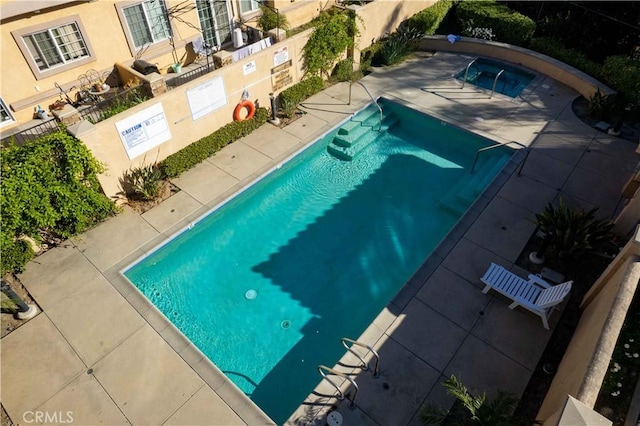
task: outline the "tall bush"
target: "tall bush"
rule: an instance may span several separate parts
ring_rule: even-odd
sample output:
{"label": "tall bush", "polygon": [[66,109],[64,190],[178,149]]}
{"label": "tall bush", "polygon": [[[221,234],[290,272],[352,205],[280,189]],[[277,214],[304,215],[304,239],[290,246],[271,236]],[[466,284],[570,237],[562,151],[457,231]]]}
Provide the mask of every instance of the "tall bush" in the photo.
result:
{"label": "tall bush", "polygon": [[354,45],[354,39],[358,32],[355,22],[355,15],[351,12],[343,12],[331,14],[324,12],[315,20],[315,27],[313,32],[303,49],[303,55],[304,67],[307,73],[314,76],[328,76],[337,60],[346,53],[346,49]]}
{"label": "tall bush", "polygon": [[454,4],[454,0],[441,0],[431,6],[419,12],[408,19],[408,24],[409,28],[413,28],[425,35],[433,35],[436,31]]}
{"label": "tall bush", "polygon": [[2,184],[0,188],[0,204],[2,224],[0,243],[2,254],[2,273],[20,270],[33,254],[29,245],[20,239],[25,236],[39,242],[70,237],[84,231],[115,212],[117,206],[102,193],[97,176],[104,169],[82,142],[61,130],[20,146],[12,145],[0,150],[1,160]]}
{"label": "tall bush", "polygon": [[602,70],[602,77],[605,82],[614,89],[623,95],[625,102],[634,104],[638,108],[640,108],[640,60],[629,59],[623,56],[611,56],[606,58]]}
{"label": "tall bush", "polygon": [[465,29],[462,34],[471,36],[474,29],[479,28],[490,29],[498,41],[521,46],[525,46],[531,38],[535,30],[535,22],[531,19],[521,14],[510,9],[506,5],[497,3],[490,0],[484,0],[480,1],[463,1],[458,4],[456,8],[456,18],[461,28]]}

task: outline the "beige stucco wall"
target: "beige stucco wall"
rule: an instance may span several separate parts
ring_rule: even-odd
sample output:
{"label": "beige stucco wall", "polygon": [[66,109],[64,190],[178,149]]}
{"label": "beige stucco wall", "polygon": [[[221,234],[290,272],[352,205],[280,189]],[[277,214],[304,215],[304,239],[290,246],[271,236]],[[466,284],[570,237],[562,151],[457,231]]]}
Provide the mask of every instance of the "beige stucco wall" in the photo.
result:
{"label": "beige stucco wall", "polygon": [[634,235],[590,289],[585,296],[582,303],[583,310],[580,321],[560,364],[551,386],[535,419],[543,421],[549,418],[561,408],[567,395],[573,396],[588,406],[593,407],[606,372],[629,306],[638,286],[638,262],[640,254],[640,227],[638,227]]}
{"label": "beige stucco wall", "polygon": [[502,60],[521,65],[546,75],[572,88],[586,98],[591,97],[599,87],[601,93],[608,94],[614,93],[614,91],[594,78],[575,68],[553,58],[531,50],[516,46],[503,43],[465,37],[452,44],[447,41],[446,36],[426,36],[421,41],[419,48],[423,50],[429,50],[458,52],[476,56],[483,56]]}
{"label": "beige stucco wall", "polygon": [[[98,160],[107,165],[108,171],[99,177],[102,187],[107,196],[116,198],[121,190],[119,180],[126,171],[145,162],[147,164],[162,160],[193,142],[213,132],[232,120],[233,111],[239,101],[244,89],[248,90],[252,101],[259,100],[260,105],[269,107],[269,93],[273,91],[271,70],[274,66],[274,52],[286,47],[293,64],[291,71],[295,83],[303,76],[299,64],[300,53],[312,30],[306,31],[233,64],[220,68],[209,74],[152,99],[95,125],[92,130],[78,136],[87,145]],[[115,126],[118,122],[157,103],[161,103],[172,135],[172,139],[131,160],[128,157]],[[223,78],[227,104],[197,120],[193,121],[186,95],[186,91],[219,75]],[[243,65],[255,60],[256,71],[245,76],[243,72]]]}
{"label": "beige stucco wall", "polygon": [[349,7],[356,12],[359,18],[357,22],[360,33],[358,40],[356,41],[358,49],[362,50],[368,47],[386,34],[394,32],[402,22],[422,10],[434,4],[438,0],[416,0],[408,1],[386,0],[376,0],[362,6],[354,5]]}

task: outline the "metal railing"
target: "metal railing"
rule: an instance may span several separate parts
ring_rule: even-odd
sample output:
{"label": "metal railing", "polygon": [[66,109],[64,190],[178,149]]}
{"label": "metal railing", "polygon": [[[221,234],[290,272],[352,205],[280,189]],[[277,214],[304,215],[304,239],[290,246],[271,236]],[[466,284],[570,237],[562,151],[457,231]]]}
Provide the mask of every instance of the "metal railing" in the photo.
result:
{"label": "metal railing", "polygon": [[351,102],[351,96],[352,86],[355,82],[356,83],[363,87],[366,92],[374,103],[379,111],[379,128],[378,130],[380,133],[382,125],[383,113],[382,109],[375,98],[373,96],[365,85],[360,81],[351,81],[349,85],[349,94],[348,103],[350,106]]}
{"label": "metal railing", "polygon": [[60,129],[56,120],[54,119],[50,119],[48,120],[28,128],[3,137],[0,142],[4,146],[8,145],[12,139],[18,146],[28,142],[57,131]]}
{"label": "metal railing", "polygon": [[105,98],[92,105],[78,109],[80,117],[89,121],[94,124],[116,114],[134,106],[148,99],[142,92],[142,86],[138,86],[121,91],[110,97]]}
{"label": "metal railing", "polygon": [[[502,69],[501,70],[496,76],[493,83],[492,90],[490,95],[490,99],[491,99],[495,91],[495,89],[497,82],[499,78],[504,72],[506,70]],[[504,86],[503,89],[504,91]]]}
{"label": "metal railing", "polygon": [[[358,353],[351,348],[355,345],[367,349],[373,355],[375,359],[375,363],[372,372],[373,378],[378,378],[380,373],[379,368],[379,364],[380,358],[378,353],[370,346],[355,340],[349,338],[343,337],[341,340],[342,345],[352,354],[358,358],[361,363],[360,368],[364,371],[369,370],[369,366],[365,359]],[[348,345],[350,342],[351,346]]]}
{"label": "metal railing", "polygon": [[213,71],[215,67],[213,63],[208,63],[191,70],[181,73],[170,79],[166,79],[166,85],[169,90],[174,89],[179,86],[187,83]]}
{"label": "metal railing", "polygon": [[462,89],[464,88],[467,81],[468,75],[469,70],[471,66],[475,63],[477,59],[474,59],[467,65],[465,70],[464,79],[461,88]]}
{"label": "metal railing", "polygon": [[518,170],[517,174],[519,177],[528,157],[530,151],[528,147],[520,142],[514,141],[510,141],[503,143],[497,143],[493,145],[479,149],[476,153],[470,172],[473,173],[480,153],[483,152],[511,144],[515,144],[521,147],[525,150],[525,157],[522,162]]}
{"label": "metal railing", "polygon": [[351,399],[347,398],[350,402],[349,408],[354,408],[359,388],[356,382],[350,377],[344,373],[328,367],[324,365],[318,365],[318,371],[322,377],[326,380],[337,390],[338,394],[337,398],[341,401],[345,399],[345,395],[341,388],[334,381],[329,378],[329,376],[337,376],[342,378],[350,382],[354,387],[355,391]]}

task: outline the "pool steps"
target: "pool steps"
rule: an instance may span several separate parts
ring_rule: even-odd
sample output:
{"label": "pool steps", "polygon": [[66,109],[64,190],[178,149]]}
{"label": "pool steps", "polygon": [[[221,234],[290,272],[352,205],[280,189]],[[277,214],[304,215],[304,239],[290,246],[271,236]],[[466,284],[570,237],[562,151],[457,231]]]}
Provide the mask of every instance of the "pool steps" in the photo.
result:
{"label": "pool steps", "polygon": [[[358,119],[353,119],[347,122],[340,127],[336,135],[327,147],[327,151],[337,158],[346,161],[351,161],[356,156],[373,141],[377,138],[379,122],[379,112],[376,108],[371,108],[359,115]],[[398,122],[397,116],[391,114],[384,117],[382,122],[381,131],[387,131]]]}
{"label": "pool steps", "polygon": [[483,191],[499,172],[509,159],[507,155],[486,155],[480,157],[477,167],[473,174],[467,172],[465,176],[459,180],[439,202],[439,206],[444,210],[457,216],[461,216],[469,208],[472,203]]}

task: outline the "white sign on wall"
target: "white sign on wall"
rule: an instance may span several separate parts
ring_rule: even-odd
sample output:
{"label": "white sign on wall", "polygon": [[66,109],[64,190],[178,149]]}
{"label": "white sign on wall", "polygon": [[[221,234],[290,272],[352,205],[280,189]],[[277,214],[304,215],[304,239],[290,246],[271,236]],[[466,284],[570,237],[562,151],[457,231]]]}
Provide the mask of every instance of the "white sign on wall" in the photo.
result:
{"label": "white sign on wall", "polygon": [[222,76],[218,76],[186,91],[188,101],[192,116],[194,121],[215,110],[227,104],[227,99]]}
{"label": "white sign on wall", "polygon": [[274,67],[284,63],[288,61],[289,59],[288,49],[286,46],[281,48],[274,51],[273,56],[274,63]]}
{"label": "white sign on wall", "polygon": [[243,65],[243,75],[247,75],[256,71],[256,63],[255,61],[251,61]]}
{"label": "white sign on wall", "polygon": [[135,114],[125,119],[115,123],[117,129],[122,142],[129,158],[132,159],[144,153],[166,141],[171,139],[171,134],[161,102]]}

